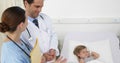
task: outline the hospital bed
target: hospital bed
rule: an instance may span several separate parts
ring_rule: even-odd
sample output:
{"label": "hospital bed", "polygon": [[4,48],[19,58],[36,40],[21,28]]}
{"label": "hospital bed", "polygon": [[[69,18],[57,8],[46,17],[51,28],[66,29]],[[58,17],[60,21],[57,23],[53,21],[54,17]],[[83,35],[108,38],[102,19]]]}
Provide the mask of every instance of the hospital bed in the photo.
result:
{"label": "hospital bed", "polygon": [[[76,45],[77,43],[78,45],[82,43],[89,45],[91,43],[95,43],[92,45],[93,49],[96,49],[93,47],[97,47],[100,52],[97,52],[103,54],[104,57],[101,59],[105,58],[104,59],[105,62],[103,63],[107,62],[112,63],[120,63],[120,51],[119,46],[120,48],[119,43],[120,45],[118,37],[117,38],[116,34],[109,32],[71,32],[69,33],[65,36],[65,37],[62,50],[61,51],[61,55],[68,59],[67,63],[76,63],[75,57],[72,57],[74,56],[70,54],[74,53],[72,51],[74,50],[70,51],[72,49],[74,49],[72,47],[76,46],[74,45],[76,41]],[[89,44],[87,44],[88,42]],[[108,42],[110,43],[107,43]],[[111,45],[108,45],[109,44]]]}

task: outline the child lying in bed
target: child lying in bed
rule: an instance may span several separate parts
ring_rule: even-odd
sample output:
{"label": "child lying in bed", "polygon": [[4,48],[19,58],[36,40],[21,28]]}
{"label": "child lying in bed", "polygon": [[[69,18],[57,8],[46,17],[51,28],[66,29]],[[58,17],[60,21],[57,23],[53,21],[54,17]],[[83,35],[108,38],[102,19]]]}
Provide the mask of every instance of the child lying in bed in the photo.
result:
{"label": "child lying in bed", "polygon": [[91,60],[96,59],[99,57],[99,54],[95,52],[91,51],[93,52],[88,51],[86,46],[82,45],[80,45],[76,47],[73,52],[75,56],[76,55],[77,56],[79,63],[86,63],[86,62]]}

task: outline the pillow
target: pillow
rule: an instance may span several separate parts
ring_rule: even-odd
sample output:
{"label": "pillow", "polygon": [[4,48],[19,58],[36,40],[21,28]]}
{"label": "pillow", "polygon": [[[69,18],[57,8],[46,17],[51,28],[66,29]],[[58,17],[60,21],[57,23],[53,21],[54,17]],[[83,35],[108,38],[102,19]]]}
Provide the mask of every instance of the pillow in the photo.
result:
{"label": "pillow", "polygon": [[68,58],[68,63],[78,63],[77,58],[73,53],[74,48],[79,45],[84,45],[91,51],[97,52],[100,56],[98,59],[98,60],[103,62],[106,63],[113,63],[112,55],[111,51],[110,44],[109,40],[104,40],[93,42],[85,42],[73,41],[71,40],[67,43],[69,43],[68,49],[69,47],[68,51],[65,52],[68,53],[68,57],[67,60]]}

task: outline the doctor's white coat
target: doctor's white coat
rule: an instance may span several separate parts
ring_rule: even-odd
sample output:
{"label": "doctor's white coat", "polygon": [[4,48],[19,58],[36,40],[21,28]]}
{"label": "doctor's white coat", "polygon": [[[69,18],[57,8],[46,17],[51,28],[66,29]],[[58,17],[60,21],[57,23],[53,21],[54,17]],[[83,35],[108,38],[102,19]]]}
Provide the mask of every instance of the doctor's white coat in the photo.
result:
{"label": "doctor's white coat", "polygon": [[[27,27],[30,33],[30,35],[29,35],[28,31],[26,30],[22,33],[21,37],[25,42],[33,47],[36,41],[36,38],[38,38],[38,40],[40,47],[42,53],[45,53],[49,51],[49,49],[55,49],[56,51],[56,55],[58,56],[59,55],[58,44],[58,39],[56,34],[53,30],[52,27],[52,23],[50,18],[46,15],[42,13],[40,13],[40,15],[37,17],[39,25],[39,28],[36,28],[38,27],[33,24],[35,23],[31,23],[33,22],[28,19],[28,26]],[[32,40],[31,38],[30,40],[30,36],[31,35]],[[41,15],[42,17],[39,16]]]}

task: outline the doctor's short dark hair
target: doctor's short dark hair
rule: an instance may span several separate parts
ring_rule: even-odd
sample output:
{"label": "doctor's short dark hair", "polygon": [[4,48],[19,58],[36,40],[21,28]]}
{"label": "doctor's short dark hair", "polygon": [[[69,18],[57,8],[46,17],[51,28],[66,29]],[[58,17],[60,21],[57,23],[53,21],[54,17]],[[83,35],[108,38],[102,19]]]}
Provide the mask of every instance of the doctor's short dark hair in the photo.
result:
{"label": "doctor's short dark hair", "polygon": [[26,1],[30,4],[31,4],[35,1],[34,0],[23,0],[23,3]]}
{"label": "doctor's short dark hair", "polygon": [[6,9],[3,13],[1,17],[0,30],[0,32],[4,32],[3,33],[7,32],[11,32],[11,33],[15,31],[18,25],[22,22],[24,23],[26,18],[25,11],[21,8],[17,6],[12,6],[14,7],[10,7]]}

